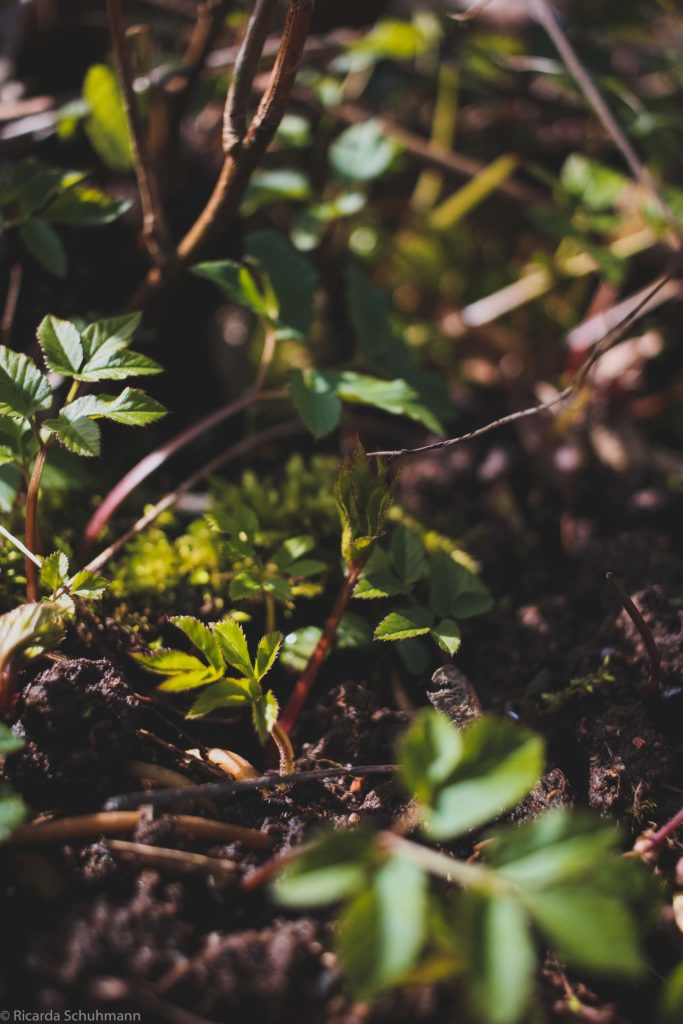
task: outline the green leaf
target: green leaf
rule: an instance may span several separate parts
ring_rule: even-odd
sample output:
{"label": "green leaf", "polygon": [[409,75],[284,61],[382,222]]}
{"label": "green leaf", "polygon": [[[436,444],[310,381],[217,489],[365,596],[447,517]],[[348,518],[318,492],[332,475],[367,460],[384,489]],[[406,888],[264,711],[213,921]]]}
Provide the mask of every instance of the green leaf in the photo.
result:
{"label": "green leaf", "polygon": [[6,757],[12,753],[21,749],[24,745],[24,741],[21,737],[14,734],[4,725],[0,722],[0,757]]}
{"label": "green leaf", "polygon": [[85,131],[94,149],[106,165],[114,170],[125,171],[133,166],[130,138],[126,114],[116,76],[106,65],[97,64],[90,67],[85,77],[83,88],[83,98],[88,103],[90,112],[85,122]]}
{"label": "green leaf", "polygon": [[336,393],[336,383],[333,375],[323,373],[314,369],[301,370],[293,369],[290,373],[290,394],[295,408],[306,426],[317,440],[332,431],[340,422],[342,409],[341,402]]}
{"label": "green leaf", "polygon": [[524,893],[524,901],[535,922],[561,959],[581,969],[618,976],[641,976],[646,967],[639,945],[635,920],[626,903],[626,898],[601,892],[590,884],[590,876],[579,884],[567,884],[546,890]]}
{"label": "green leaf", "polygon": [[78,455],[86,457],[94,457],[99,455],[101,450],[101,433],[99,427],[86,415],[79,414],[80,407],[79,402],[87,402],[91,395],[83,399],[79,399],[63,408],[56,419],[48,419],[43,422],[43,427],[53,432],[57,439],[69,450]]}
{"label": "green leaf", "polygon": [[260,681],[269,672],[276,660],[283,641],[283,635],[279,632],[273,632],[263,637],[258,644],[255,666],[255,676]]}
{"label": "green leaf", "polygon": [[279,710],[279,704],[272,691],[267,691],[255,700],[252,705],[252,719],[254,727],[262,744],[265,744],[277,721]]}
{"label": "green leaf", "polygon": [[382,991],[399,982],[415,964],[421,952],[425,938],[427,911],[427,880],[422,870],[407,860],[393,856],[373,876],[369,889],[356,897],[343,913],[339,922],[338,948],[345,972],[356,995],[362,999],[371,999]]}
{"label": "green leaf", "polygon": [[361,828],[353,830],[340,830],[327,832],[304,848],[303,852],[285,868],[273,887],[273,894],[276,902],[283,906],[308,908],[328,905],[353,896],[366,887],[368,874],[376,855],[373,835],[368,829]]}
{"label": "green leaf", "polygon": [[279,336],[302,340],[308,336],[313,321],[315,292],[318,285],[318,275],[311,262],[293,249],[281,234],[271,229],[250,233],[246,239],[246,251],[265,269],[279,306]]}
{"label": "green leaf", "polygon": [[389,549],[394,570],[400,579],[409,587],[426,576],[428,569],[424,546],[418,534],[402,525],[398,525],[393,532]]}
{"label": "green leaf", "polygon": [[458,623],[452,619],[443,619],[436,624],[431,630],[430,634],[442,650],[453,656],[457,653],[461,645],[461,632]]}
{"label": "green leaf", "polygon": [[442,714],[430,709],[423,709],[417,713],[412,723],[400,739],[398,753],[401,777],[408,790],[422,803],[428,803],[436,791],[448,780],[463,756],[463,742],[461,732]]}
{"label": "green leaf", "polygon": [[402,415],[425,426],[429,430],[443,435],[443,425],[421,401],[417,392],[406,381],[399,378],[390,381],[349,371],[344,371],[333,376],[336,380],[337,394],[344,401],[366,405],[383,410],[393,415]]}
{"label": "green leaf", "polygon": [[163,372],[163,368],[154,360],[143,354],[128,350],[114,352],[110,352],[103,349],[97,356],[92,358],[80,374],[76,374],[76,379],[91,382],[110,380],[122,381],[131,377],[155,375]]}
{"label": "green leaf", "polygon": [[225,260],[197,264],[192,269],[192,273],[217,285],[231,302],[248,309],[258,317],[269,319],[278,312],[270,309],[264,296],[260,290],[257,282],[252,272],[248,267],[233,261]]}
{"label": "green leaf", "polygon": [[37,335],[44,354],[46,364],[52,371],[69,377],[77,373],[83,362],[84,354],[80,334],[75,325],[48,314],[41,322],[38,328]]}
{"label": "green leaf", "polygon": [[0,842],[4,841],[10,837],[11,833],[23,823],[27,816],[27,808],[21,799],[7,786],[0,785]]}
{"label": "green leaf", "polygon": [[315,545],[314,539],[307,535],[287,538],[279,547],[272,560],[283,572],[290,570],[296,562],[311,551]]}
{"label": "green leaf", "polygon": [[12,464],[16,461],[16,456],[14,451],[8,446],[0,443],[0,466]]}
{"label": "green leaf", "polygon": [[589,872],[594,865],[601,862],[609,851],[615,848],[618,837],[617,829],[594,814],[557,808],[551,810],[531,821],[526,822],[513,831],[503,830],[496,834],[488,850],[488,860],[513,884],[533,889],[565,882]]}
{"label": "green leaf", "polygon": [[54,648],[62,641],[64,630],[62,611],[56,603],[41,602],[23,604],[0,616],[0,675],[11,660],[16,666],[19,656],[29,658]]}
{"label": "green leaf", "polygon": [[82,570],[74,575],[68,582],[68,587],[69,593],[73,596],[90,599],[96,599],[102,596],[107,589],[108,581],[87,570]]}
{"label": "green leaf", "polygon": [[591,210],[602,210],[612,208],[628,186],[628,178],[621,174],[605,166],[578,153],[574,153],[568,157],[563,166],[560,175],[561,184],[569,195],[580,200]]}
{"label": "green leaf", "polygon": [[156,649],[146,652],[139,652],[132,655],[136,662],[151,672],[165,676],[180,675],[187,673],[204,673],[210,682],[207,667],[198,657],[182,651],[173,649]]}
{"label": "green leaf", "polygon": [[57,550],[45,559],[41,567],[40,574],[40,581],[52,594],[65,584],[68,577],[69,567],[69,562],[67,556],[62,552]]}
{"label": "green leaf", "polygon": [[254,668],[252,664],[245,635],[240,625],[235,621],[228,619],[213,626],[213,630],[220,646],[223,657],[227,663],[248,678],[254,678]]}
{"label": "green leaf", "polygon": [[214,633],[208,627],[192,616],[174,616],[169,619],[176,627],[182,631],[196,648],[203,654],[212,670],[218,675],[222,673],[225,666],[221,648]]}
{"label": "green leaf", "polygon": [[380,121],[375,119],[369,119],[344,130],[335,140],[330,148],[329,157],[332,168],[342,177],[355,181],[369,182],[383,175],[390,167],[399,149],[397,143],[388,136]]}
{"label": "green leaf", "polygon": [[144,392],[127,386],[118,396],[112,396],[104,394],[83,396],[64,408],[62,412],[70,417],[87,417],[91,419],[103,418],[129,426],[143,426],[156,421],[166,415],[167,410],[159,403]]}
{"label": "green leaf", "polygon": [[191,719],[201,717],[219,708],[246,706],[253,702],[249,686],[249,680],[232,678],[227,677],[207,687],[193,705],[186,717]]}
{"label": "green leaf", "polygon": [[513,896],[502,895],[484,896],[469,892],[460,897],[464,913],[465,941],[470,960],[468,983],[470,1001],[477,1018],[489,1024],[516,1024],[524,1019],[530,1001],[536,957],[526,913],[520,902]]}
{"label": "green leaf", "polygon": [[660,1002],[659,1012],[657,1016],[657,1024],[679,1024],[683,1016],[683,960],[666,979]]}
{"label": "green leaf", "polygon": [[307,176],[301,171],[291,168],[276,168],[255,173],[251,179],[242,204],[241,215],[250,217],[255,212],[263,207],[275,202],[292,201],[304,202],[311,197],[311,186]]}
{"label": "green leaf", "polygon": [[82,340],[85,356],[88,363],[105,347],[110,352],[118,351],[128,347],[141,321],[141,315],[139,311],[99,320],[87,326],[82,332]]}
{"label": "green leaf", "polygon": [[392,308],[388,296],[373,284],[355,264],[349,264],[346,273],[346,298],[350,319],[356,336],[358,355],[374,365],[379,361],[389,357],[395,347],[396,340],[392,324]]}
{"label": "green leaf", "polygon": [[435,795],[425,814],[426,826],[431,836],[437,839],[452,838],[485,823],[515,805],[528,794],[542,774],[544,761],[544,745],[540,737],[507,721],[484,715],[462,732],[462,757],[446,783]]}
{"label": "green leaf", "polygon": [[39,218],[33,219],[21,222],[19,226],[19,234],[28,251],[47,272],[58,278],[64,278],[67,270],[67,258],[65,249],[59,237],[53,227],[44,220]]}
{"label": "green leaf", "polygon": [[463,618],[489,611],[493,604],[487,590],[478,579],[448,553],[442,551],[436,553],[431,562],[429,579],[430,587],[429,605],[437,615],[449,617]]}
{"label": "green leaf", "polygon": [[201,670],[193,672],[189,671],[182,673],[172,675],[165,679],[159,686],[159,690],[166,692],[182,692],[203,687],[207,687],[215,681],[216,675],[211,669],[204,665]]}
{"label": "green leaf", "polygon": [[264,592],[264,583],[252,573],[247,572],[243,572],[238,574],[230,581],[229,588],[229,596],[234,601],[242,601],[261,597]]}
{"label": "green leaf", "polygon": [[383,531],[387,515],[392,502],[394,483],[388,479],[386,466],[377,460],[374,468],[360,444],[353,453],[344,458],[334,485],[333,492],[342,527],[341,551],[346,564],[364,565],[372,553],[373,548]]}
{"label": "green leaf", "polygon": [[23,419],[30,419],[38,412],[48,409],[52,402],[52,393],[48,380],[38,369],[33,361],[28,356],[14,351],[0,344],[0,415]]}
{"label": "green leaf", "polygon": [[405,594],[408,588],[394,573],[392,561],[387,553],[380,546],[376,546],[373,550],[354,591],[354,597],[361,599],[375,599]]}
{"label": "green leaf", "polygon": [[417,607],[393,612],[388,615],[380,622],[375,631],[374,640],[395,641],[402,640],[422,635],[429,633],[433,622],[433,615],[429,609]]}

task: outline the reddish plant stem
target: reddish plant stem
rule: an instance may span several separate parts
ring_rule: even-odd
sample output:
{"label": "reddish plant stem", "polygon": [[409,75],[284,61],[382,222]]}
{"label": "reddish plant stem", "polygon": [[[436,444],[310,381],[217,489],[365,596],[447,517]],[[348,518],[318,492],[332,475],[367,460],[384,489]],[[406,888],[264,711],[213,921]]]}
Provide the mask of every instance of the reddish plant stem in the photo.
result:
{"label": "reddish plant stem", "polygon": [[[37,548],[38,533],[37,520],[37,507],[41,481],[48,450],[47,445],[43,444],[40,448],[32,472],[27,493],[25,515],[25,544],[30,551],[35,552]],[[27,557],[25,561],[27,602],[37,602],[38,592],[38,570],[36,564]]]}
{"label": "reddish plant stem", "polygon": [[661,661],[658,649],[651,630],[635,603],[626,592],[624,588],[613,572],[609,570],[606,574],[607,581],[641,636],[649,657],[650,665],[650,671],[647,690],[650,696],[656,697],[660,694],[661,671]]}
{"label": "reddish plant stem", "polygon": [[661,846],[675,831],[683,825],[683,806],[668,822],[650,836],[650,843],[656,847]]}
{"label": "reddish plant stem", "polygon": [[341,620],[345,612],[362,569],[362,565],[352,563],[348,568],[344,582],[337,596],[332,612],[327,620],[322,634],[309,660],[304,672],[298,680],[281,716],[278,720],[279,724],[285,732],[290,733],[312,688],[322,665],[335,640]]}

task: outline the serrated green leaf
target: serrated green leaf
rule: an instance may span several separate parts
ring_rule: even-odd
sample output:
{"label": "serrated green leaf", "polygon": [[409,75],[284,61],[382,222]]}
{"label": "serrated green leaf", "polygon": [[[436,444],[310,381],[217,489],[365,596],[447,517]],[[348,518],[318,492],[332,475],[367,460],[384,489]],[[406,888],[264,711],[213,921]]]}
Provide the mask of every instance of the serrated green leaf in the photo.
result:
{"label": "serrated green leaf", "polygon": [[71,420],[86,418],[91,420],[103,418],[129,426],[144,426],[161,418],[168,412],[163,406],[144,392],[137,389],[126,387],[117,397],[104,394],[84,396],[76,399],[62,410],[59,418],[65,417]]}
{"label": "serrated green leaf", "polygon": [[437,789],[446,783],[463,755],[463,743],[460,731],[441,713],[428,709],[424,709],[418,712],[410,726],[400,739],[398,753],[401,777],[408,790],[422,803],[428,803]]}
{"label": "serrated green leaf", "polygon": [[368,560],[354,592],[354,597],[361,599],[375,599],[404,594],[407,592],[407,586],[394,574],[392,561],[387,553],[379,546],[375,546]]}
{"label": "serrated green leaf", "polygon": [[213,625],[213,630],[221,649],[223,657],[227,663],[248,678],[254,678],[254,668],[252,664],[245,635],[240,625],[234,621],[229,619]]}
{"label": "serrated green leaf", "polygon": [[43,427],[52,432],[60,443],[75,454],[86,457],[95,457],[99,455],[101,450],[101,433],[99,427],[86,415],[79,415],[77,403],[81,401],[85,402],[88,398],[74,402],[63,408],[56,419],[48,419],[43,422]]}
{"label": "serrated green leaf", "polygon": [[252,722],[262,744],[265,744],[277,721],[279,710],[279,704],[272,691],[267,691],[255,700],[252,704]]}
{"label": "serrated green leaf", "polygon": [[243,572],[237,574],[230,582],[228,590],[230,598],[234,601],[248,600],[262,595],[264,590],[263,582],[251,573],[247,572]]}
{"label": "serrated green leaf", "polygon": [[224,670],[225,665],[220,646],[213,631],[197,619],[191,616],[173,616],[170,620],[178,629],[182,631],[195,647],[203,654],[212,670],[219,676]]}
{"label": "serrated green leaf", "polygon": [[128,347],[141,321],[141,314],[136,312],[99,320],[87,326],[82,332],[82,341],[86,360],[90,361],[105,345],[111,351],[118,351],[124,348]]}
{"label": "serrated green leaf", "polygon": [[437,839],[452,838],[485,823],[515,805],[529,793],[542,774],[544,761],[544,745],[541,737],[510,722],[484,715],[462,732],[462,757],[450,777],[441,789],[435,793],[425,815],[425,822],[430,835]]}
{"label": "serrated green leaf", "polygon": [[216,675],[211,668],[203,666],[202,670],[198,670],[194,672],[189,671],[181,674],[170,676],[163,682],[158,687],[160,691],[177,693],[208,686],[216,681]]}
{"label": "serrated green leaf", "polygon": [[31,218],[33,219],[21,222],[19,226],[19,234],[27,250],[46,271],[56,277],[65,278],[67,267],[67,256],[62,242],[53,227],[41,218]]}
{"label": "serrated green leaf", "polygon": [[93,599],[101,597],[107,589],[108,584],[106,580],[87,570],[82,570],[74,575],[68,582],[68,587],[70,594],[77,597]]}
{"label": "serrated green leaf", "polygon": [[263,580],[262,587],[264,593],[271,594],[279,601],[285,605],[292,600],[293,594],[292,586],[286,579],[275,577],[268,577]]}
{"label": "serrated green leaf", "polygon": [[366,886],[368,873],[375,856],[374,835],[368,830],[361,828],[353,830],[330,831],[308,845],[300,855],[285,868],[273,886],[273,895],[277,903],[284,906],[308,908],[328,905],[353,896]]}
{"label": "serrated green leaf", "polygon": [[299,536],[286,539],[280,546],[273,557],[272,561],[283,571],[287,571],[299,560],[313,549],[315,545],[313,537],[307,536]]}
{"label": "serrated green leaf", "polygon": [[431,629],[430,634],[440,648],[453,657],[461,647],[461,632],[457,622],[452,619],[442,619]]}
{"label": "serrated green leaf", "polygon": [[414,607],[395,611],[386,616],[377,626],[374,635],[375,640],[392,641],[398,641],[422,635],[429,633],[433,622],[433,615],[429,609]]}
{"label": "serrated green leaf", "polygon": [[206,688],[192,706],[187,716],[191,719],[201,717],[219,708],[236,707],[245,706],[252,703],[252,698],[249,685],[249,680],[232,678],[228,677],[214,683]]}
{"label": "serrated green leaf", "polygon": [[132,655],[135,661],[152,673],[168,676],[189,673],[195,674],[202,673],[208,677],[209,673],[206,665],[198,657],[182,651],[173,649],[155,649],[147,652],[137,652]]}
{"label": "serrated green leaf", "polygon": [[127,119],[120,90],[116,76],[106,65],[96,64],[89,68],[83,84],[83,98],[88,103],[90,112],[85,121],[85,130],[94,149],[105,164],[114,170],[129,170],[132,166],[132,153]]}
{"label": "serrated green leaf", "polygon": [[48,380],[38,369],[33,361],[27,356],[0,345],[0,415],[23,419],[29,419],[38,412],[48,409],[52,403],[52,393]]}
{"label": "serrated green leaf", "polygon": [[63,637],[64,627],[61,609],[55,603],[44,602],[23,604],[0,616],[0,675],[10,660],[16,663],[18,656],[34,656],[58,646]]}
{"label": "serrated green leaf", "polygon": [[463,916],[458,923],[465,928],[464,940],[470,960],[470,970],[467,977],[467,985],[470,1002],[478,1020],[491,1024],[517,1024],[524,1019],[530,1000],[536,961],[536,956],[525,909],[515,897],[506,895],[482,896],[468,891],[461,899]]}
{"label": "serrated green leaf", "polygon": [[416,963],[425,939],[427,908],[427,880],[421,869],[410,862],[395,856],[390,858],[374,875],[368,890],[358,895],[342,914],[339,923],[338,948],[345,972],[355,993],[362,999],[371,999],[382,991],[399,982]]}
{"label": "serrated green leaf", "polygon": [[81,372],[76,375],[76,379],[88,382],[97,382],[107,380],[121,381],[131,377],[155,375],[163,372],[163,368],[156,361],[145,355],[129,350],[123,350],[111,351],[111,346],[103,346],[97,354],[91,358]]}
{"label": "serrated green leaf", "polygon": [[331,166],[342,177],[355,181],[369,182],[381,176],[389,169],[399,149],[397,143],[388,136],[380,121],[375,119],[369,119],[349,127],[340,134],[330,148],[329,157]]}
{"label": "serrated green leaf", "polygon": [[41,322],[37,330],[37,334],[47,365],[51,370],[64,376],[73,376],[80,368],[83,362],[84,354],[80,334],[75,325],[48,314]]}
{"label": "serrated green leaf", "polygon": [[67,557],[62,551],[55,551],[45,559],[41,567],[40,574],[40,582],[52,593],[58,590],[66,581],[68,577],[69,567],[69,562]]}
{"label": "serrated green leaf", "polygon": [[336,391],[335,375],[323,373],[314,369],[301,370],[296,368],[290,372],[290,394],[295,408],[306,426],[316,439],[326,436],[340,423],[342,406]]}
{"label": "serrated green leaf", "polygon": [[260,681],[269,672],[276,660],[283,641],[283,635],[279,632],[273,632],[263,637],[258,644],[255,666],[255,676]]}

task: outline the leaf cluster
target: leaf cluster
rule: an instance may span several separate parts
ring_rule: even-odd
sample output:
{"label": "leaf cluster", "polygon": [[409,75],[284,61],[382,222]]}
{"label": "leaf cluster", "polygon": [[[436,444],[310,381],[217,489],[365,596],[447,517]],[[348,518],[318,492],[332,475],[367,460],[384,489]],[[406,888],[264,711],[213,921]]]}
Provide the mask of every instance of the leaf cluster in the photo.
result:
{"label": "leaf cluster", "polygon": [[638,916],[651,893],[643,866],[619,857],[614,827],[587,813],[555,808],[518,827],[502,826],[485,836],[482,861],[463,861],[425,845],[431,841],[452,841],[516,806],[537,782],[543,770],[543,742],[538,736],[507,721],[484,716],[462,732],[435,711],[423,711],[400,741],[399,756],[401,779],[420,810],[424,843],[409,841],[368,829],[324,834],[308,846],[278,879],[274,891],[277,901],[288,906],[308,907],[342,903],[336,939],[345,974],[358,997],[371,1000],[392,986],[459,975],[474,1018],[492,1024],[516,1024],[531,1017],[535,977],[544,946],[565,962],[597,975],[637,977],[645,968],[639,940]]}
{"label": "leaf cluster", "polygon": [[[277,660],[282,641],[282,634],[274,632],[262,637],[258,644],[255,657],[251,657],[245,635],[240,625],[232,619],[226,619],[209,627],[190,616],[177,616],[170,619],[185,635],[202,657],[176,649],[158,649],[134,655],[136,661],[147,670],[165,678],[159,688],[164,691],[177,693],[202,688],[203,692],[192,705],[187,718],[197,718],[219,708],[250,707],[253,725],[260,739],[264,744],[277,721],[278,703],[272,691],[263,689],[262,682]],[[229,675],[230,670],[236,671],[238,675]]]}

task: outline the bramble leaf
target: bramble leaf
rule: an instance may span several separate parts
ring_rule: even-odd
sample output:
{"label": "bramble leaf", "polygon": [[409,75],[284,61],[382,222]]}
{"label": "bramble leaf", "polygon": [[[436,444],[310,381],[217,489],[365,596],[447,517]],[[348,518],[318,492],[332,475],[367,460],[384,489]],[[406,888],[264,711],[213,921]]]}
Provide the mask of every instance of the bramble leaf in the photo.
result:
{"label": "bramble leaf", "polygon": [[253,678],[254,670],[251,660],[245,635],[240,625],[231,619],[227,619],[213,626],[213,632],[219,644],[223,657],[227,663],[248,678]]}
{"label": "bramble leaf", "polygon": [[192,269],[192,273],[199,277],[204,278],[218,285],[228,299],[234,303],[248,309],[258,317],[269,319],[277,316],[277,310],[270,308],[258,285],[257,281],[252,271],[248,266],[229,260],[223,260],[197,264]]}
{"label": "bramble leaf", "polygon": [[170,619],[176,627],[182,631],[196,648],[201,651],[213,672],[218,676],[223,672],[225,665],[220,646],[213,632],[205,625],[197,619],[191,616],[175,616]]}
{"label": "bramble leaf", "polygon": [[84,354],[80,334],[75,325],[48,314],[41,322],[37,330],[37,334],[47,365],[51,370],[64,376],[73,376],[80,368],[83,362]]}
{"label": "bramble leaf", "polygon": [[457,622],[452,619],[441,619],[431,630],[430,634],[442,650],[453,656],[457,653],[461,645],[461,632]]}
{"label": "bramble leaf", "polygon": [[68,578],[69,564],[67,556],[62,551],[55,551],[45,559],[41,567],[40,574],[41,583],[52,593],[56,592],[59,588],[63,586]]}
{"label": "bramble leaf", "polygon": [[246,706],[252,702],[249,684],[249,680],[232,678],[228,677],[220,680],[207,687],[194,703],[187,716],[191,719],[201,717],[219,708]]}
{"label": "bramble leaf", "polygon": [[530,931],[527,914],[521,902],[513,896],[503,895],[490,896],[467,892],[461,899],[462,916],[458,922],[465,930],[464,939],[471,966],[468,978],[468,991],[472,1007],[478,1018],[490,1024],[518,1024],[529,1004],[536,961],[536,954]]}
{"label": "bramble leaf", "polygon": [[429,633],[434,620],[432,612],[428,608],[414,607],[395,611],[386,616],[377,626],[374,635],[374,640],[397,641],[423,635]]}
{"label": "bramble leaf", "polygon": [[48,419],[43,422],[43,427],[53,433],[60,443],[75,454],[86,457],[94,457],[99,455],[101,450],[101,430],[94,421],[87,415],[80,414],[79,402],[86,403],[92,396],[88,396],[83,399],[79,399],[63,408],[56,419]]}
{"label": "bramble leaf", "polygon": [[276,660],[282,644],[283,638],[281,632],[273,632],[263,637],[258,644],[255,666],[255,675],[259,682],[269,672]]}
{"label": "bramble leaf", "polygon": [[48,380],[38,369],[33,361],[27,356],[0,345],[0,416],[7,416],[22,419],[29,419],[38,412],[48,409],[52,403],[52,393]]}

